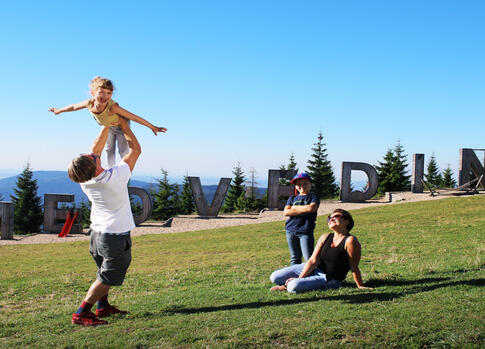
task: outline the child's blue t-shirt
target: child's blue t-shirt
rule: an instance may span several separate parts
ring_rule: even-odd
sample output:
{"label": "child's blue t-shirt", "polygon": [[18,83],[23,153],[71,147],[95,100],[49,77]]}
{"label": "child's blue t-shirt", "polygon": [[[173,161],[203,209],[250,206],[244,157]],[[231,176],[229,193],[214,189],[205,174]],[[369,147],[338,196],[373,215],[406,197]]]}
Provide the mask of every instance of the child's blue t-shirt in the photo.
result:
{"label": "child's blue t-shirt", "polygon": [[[315,227],[315,223],[317,215],[317,212],[312,212],[312,213],[289,217],[290,218],[286,221],[285,230],[296,233],[312,233]],[[290,196],[286,204],[287,205],[308,205],[312,203],[320,204],[320,199],[315,193],[311,193],[307,195],[294,195]]]}

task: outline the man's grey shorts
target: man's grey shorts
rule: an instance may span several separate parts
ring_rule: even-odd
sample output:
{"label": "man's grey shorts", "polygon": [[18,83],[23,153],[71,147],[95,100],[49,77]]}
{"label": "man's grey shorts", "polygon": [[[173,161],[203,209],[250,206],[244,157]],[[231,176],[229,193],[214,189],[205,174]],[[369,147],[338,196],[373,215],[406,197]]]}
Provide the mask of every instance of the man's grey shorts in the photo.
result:
{"label": "man's grey shorts", "polygon": [[90,246],[89,250],[98,267],[97,279],[104,284],[112,286],[120,285],[124,282],[125,275],[131,262],[131,248],[132,244],[130,234],[130,232],[121,234],[107,233],[102,233],[91,230],[90,237]]}

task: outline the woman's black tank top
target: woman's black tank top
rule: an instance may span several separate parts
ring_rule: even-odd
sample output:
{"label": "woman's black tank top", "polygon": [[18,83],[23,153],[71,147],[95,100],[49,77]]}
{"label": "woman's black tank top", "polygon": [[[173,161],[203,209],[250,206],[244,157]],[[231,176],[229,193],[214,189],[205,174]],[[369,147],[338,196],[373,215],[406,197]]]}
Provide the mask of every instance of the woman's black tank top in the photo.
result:
{"label": "woman's black tank top", "polygon": [[318,267],[320,269],[326,274],[327,280],[334,279],[341,281],[345,279],[347,274],[350,269],[349,259],[349,255],[345,249],[345,243],[347,239],[350,235],[346,236],[336,247],[331,247],[334,235],[332,232],[327,238],[320,252],[320,263]]}

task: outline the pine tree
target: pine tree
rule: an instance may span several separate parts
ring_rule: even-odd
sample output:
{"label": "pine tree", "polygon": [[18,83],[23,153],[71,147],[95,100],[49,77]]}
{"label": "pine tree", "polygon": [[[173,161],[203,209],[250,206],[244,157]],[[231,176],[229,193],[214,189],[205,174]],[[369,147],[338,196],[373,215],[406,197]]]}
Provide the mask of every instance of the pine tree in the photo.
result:
{"label": "pine tree", "polygon": [[407,163],[403,148],[399,141],[394,149],[395,150],[388,149],[384,157],[384,162],[379,162],[379,165],[375,166],[378,174],[379,182],[378,193],[382,195],[386,192],[401,191],[410,190],[410,177],[407,173]]}
{"label": "pine tree", "polygon": [[228,192],[224,201],[223,212],[230,212],[234,211],[236,207],[236,203],[238,199],[245,191],[244,185],[245,179],[244,173],[240,165],[239,161],[238,161],[232,172],[234,177],[228,190]]}
{"label": "pine tree", "polygon": [[450,165],[448,165],[448,167],[443,171],[442,175],[442,179],[441,186],[445,188],[452,188],[456,187],[456,182],[454,178],[453,177],[453,173],[450,167]]}
{"label": "pine tree", "polygon": [[435,188],[439,188],[441,185],[442,180],[441,175],[438,168],[435,156],[432,154],[428,163],[427,168],[427,173],[425,174],[425,178],[426,182]]}
{"label": "pine tree", "polygon": [[168,172],[163,169],[161,171],[163,176],[162,179],[157,179],[158,185],[158,190],[153,195],[153,210],[152,217],[157,220],[166,220],[171,217],[173,217],[179,212],[180,206],[180,201],[178,193],[178,185],[169,183],[168,176]]}
{"label": "pine tree", "polygon": [[247,197],[245,192],[243,192],[236,201],[235,205],[235,209],[242,212],[250,212],[254,210],[255,210],[256,206],[255,204],[255,200],[250,198],[251,197]]}
{"label": "pine tree", "polygon": [[[287,166],[283,165],[282,165],[278,168],[283,171],[289,170],[294,170],[298,171],[297,167],[297,163],[295,161],[294,155],[295,154],[291,153],[289,159],[289,163]],[[285,178],[280,178],[280,179],[279,183],[282,185],[290,185],[290,180]]]}
{"label": "pine tree", "polygon": [[393,178],[391,174],[392,174],[392,166],[394,162],[394,155],[391,149],[389,148],[384,156],[383,162],[379,162],[379,165],[376,165],[375,167],[378,174],[379,184],[378,189],[378,193],[382,195],[386,192],[392,191],[394,186],[392,182]]}
{"label": "pine tree", "polygon": [[89,227],[91,223],[90,219],[91,205],[90,201],[87,202],[87,203],[83,200],[82,199],[79,209],[81,217],[81,222],[82,228],[89,228]]}
{"label": "pine tree", "polygon": [[403,146],[400,144],[399,140],[395,148],[394,147],[395,162],[393,170],[396,174],[397,178],[396,184],[397,184],[398,191],[409,191],[411,186],[410,176],[407,169],[408,166]]}
{"label": "pine tree", "polygon": [[189,215],[195,211],[195,207],[193,194],[190,185],[187,174],[184,178],[183,186],[182,191],[180,198],[180,213],[185,215]]}
{"label": "pine tree", "polygon": [[37,194],[38,187],[36,179],[33,179],[33,173],[28,162],[25,168],[18,178],[16,183],[17,187],[14,190],[15,195],[11,195],[11,199],[14,207],[14,231],[18,234],[38,233],[41,231],[40,227],[42,223],[43,219],[41,202],[41,198]]}
{"label": "pine tree", "polygon": [[335,182],[335,177],[330,162],[327,158],[326,149],[324,148],[325,144],[323,141],[323,135],[321,130],[318,135],[318,141],[314,144],[313,151],[311,155],[312,159],[308,161],[307,170],[312,179],[313,184],[312,191],[321,198],[334,198],[338,193],[338,188]]}

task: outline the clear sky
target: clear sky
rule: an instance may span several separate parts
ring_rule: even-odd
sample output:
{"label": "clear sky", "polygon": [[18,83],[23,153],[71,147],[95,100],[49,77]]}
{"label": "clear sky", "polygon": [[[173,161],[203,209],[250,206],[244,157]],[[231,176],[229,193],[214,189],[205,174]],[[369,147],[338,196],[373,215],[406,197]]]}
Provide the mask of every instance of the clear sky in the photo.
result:
{"label": "clear sky", "polygon": [[50,107],[60,107],[89,98],[89,81],[97,75],[112,79],[116,87],[114,99],[123,107],[159,126],[168,127],[168,132],[155,137],[148,128],[135,124],[132,128],[138,137],[143,151],[134,176],[159,176],[161,168],[167,169],[171,178],[179,178],[185,174],[202,177],[203,183],[215,182],[214,178],[229,177],[237,160],[245,171],[254,168],[261,183],[265,185],[267,171],[288,163],[289,154],[293,153],[301,171],[305,169],[319,131],[323,132],[328,154],[338,181],[342,161],[356,161],[376,164],[399,139],[407,154],[424,153],[426,163],[433,152],[441,169],[450,164],[456,175],[460,148],[485,148],[484,124],[485,100],[485,2],[480,1],[101,1],[19,1],[0,2],[1,53],[0,58],[0,96],[3,151],[0,164],[1,170],[21,170],[28,160],[34,170],[65,170],[73,155],[88,151],[100,128],[86,110],[54,116],[46,110]]}

